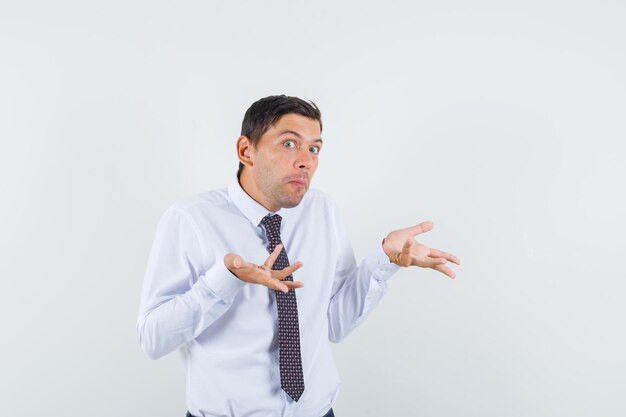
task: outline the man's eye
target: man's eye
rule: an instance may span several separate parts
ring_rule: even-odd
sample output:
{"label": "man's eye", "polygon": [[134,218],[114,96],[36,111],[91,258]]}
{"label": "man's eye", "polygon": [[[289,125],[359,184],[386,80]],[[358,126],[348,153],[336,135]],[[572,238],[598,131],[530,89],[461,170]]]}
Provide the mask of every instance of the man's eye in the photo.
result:
{"label": "man's eye", "polygon": [[313,146],[308,149],[312,152],[312,153],[317,155],[317,153],[318,155],[320,150],[319,147]]}
{"label": "man's eye", "polygon": [[288,140],[284,142],[283,145],[288,148],[292,148],[296,146],[294,141],[290,140]]}

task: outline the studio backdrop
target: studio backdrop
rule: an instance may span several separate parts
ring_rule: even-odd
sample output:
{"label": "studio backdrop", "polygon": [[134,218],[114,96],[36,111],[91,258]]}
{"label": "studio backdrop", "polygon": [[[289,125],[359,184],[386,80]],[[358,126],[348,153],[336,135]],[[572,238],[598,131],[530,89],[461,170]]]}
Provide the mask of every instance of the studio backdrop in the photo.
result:
{"label": "studio backdrop", "polygon": [[159,217],[175,200],[227,185],[237,171],[235,144],[246,108],[260,97],[281,93],[312,100],[322,109],[324,147],[312,186],[329,194],[337,203],[359,261],[391,231],[431,219],[435,228],[417,240],[460,257],[454,281],[430,269],[402,269],[390,280],[387,294],[365,322],[333,349],[343,384],[335,408],[336,416],[513,417],[616,417],[626,415],[626,274],[620,262],[626,252],[626,205],[624,200],[626,117],[626,3],[619,1],[325,1],[124,1],[98,2],[70,1],[3,1],[0,5],[0,273],[1,279],[0,416],[183,416],[186,409],[184,373],[177,352],[152,362],[140,349],[135,325],[146,262]]}

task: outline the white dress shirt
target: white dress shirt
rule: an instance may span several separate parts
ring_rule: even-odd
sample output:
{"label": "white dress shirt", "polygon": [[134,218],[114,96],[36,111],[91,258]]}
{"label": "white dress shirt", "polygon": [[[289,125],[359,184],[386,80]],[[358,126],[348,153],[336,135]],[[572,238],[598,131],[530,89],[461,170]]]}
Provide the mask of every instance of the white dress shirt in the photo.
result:
{"label": "white dress shirt", "polygon": [[281,389],[278,358],[276,297],[274,291],[264,286],[242,282],[225,267],[223,260],[226,253],[238,253],[248,262],[262,264],[269,255],[267,238],[260,222],[270,212],[248,195],[235,178],[227,188],[201,193],[173,204],[160,219],[149,258],[142,292],[137,327],[141,348],[154,360],[179,348],[186,369],[188,410],[195,416],[278,417],[319,417],[325,414],[335,402],[340,385],[329,342],[338,342],[357,326],[378,302],[386,290],[386,282],[399,267],[389,261],[379,241],[370,255],[357,265],[345,228],[331,199],[319,190],[309,189],[298,206],[276,211],[282,218],[281,239],[291,264],[301,260],[304,265],[293,274],[294,280],[303,282],[305,287],[296,289],[305,391],[296,403]]}

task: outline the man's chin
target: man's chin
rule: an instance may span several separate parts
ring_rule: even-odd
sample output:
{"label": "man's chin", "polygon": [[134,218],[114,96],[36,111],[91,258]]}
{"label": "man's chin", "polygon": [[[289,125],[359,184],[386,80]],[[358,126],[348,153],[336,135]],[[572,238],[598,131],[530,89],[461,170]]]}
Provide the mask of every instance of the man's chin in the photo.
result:
{"label": "man's chin", "polygon": [[285,208],[291,208],[295,207],[299,205],[302,199],[301,199],[296,202],[290,202],[282,206]]}
{"label": "man's chin", "polygon": [[285,199],[283,202],[282,207],[287,208],[292,208],[298,206],[301,202],[303,198],[305,193],[304,193],[300,196],[296,198]]}

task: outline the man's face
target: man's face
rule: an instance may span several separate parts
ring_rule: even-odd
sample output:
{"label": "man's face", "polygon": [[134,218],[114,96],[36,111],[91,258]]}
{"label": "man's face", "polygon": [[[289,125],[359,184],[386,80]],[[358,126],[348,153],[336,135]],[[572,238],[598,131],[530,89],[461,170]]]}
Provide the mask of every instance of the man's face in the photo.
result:
{"label": "man's face", "polygon": [[320,126],[318,121],[296,114],[290,113],[282,116],[278,121],[265,132],[258,142],[256,148],[252,146],[251,157],[254,165],[245,169],[251,169],[252,178],[265,203],[274,211],[280,208],[290,208],[298,205],[308,189],[313,176],[318,166],[318,155],[322,146]]}

